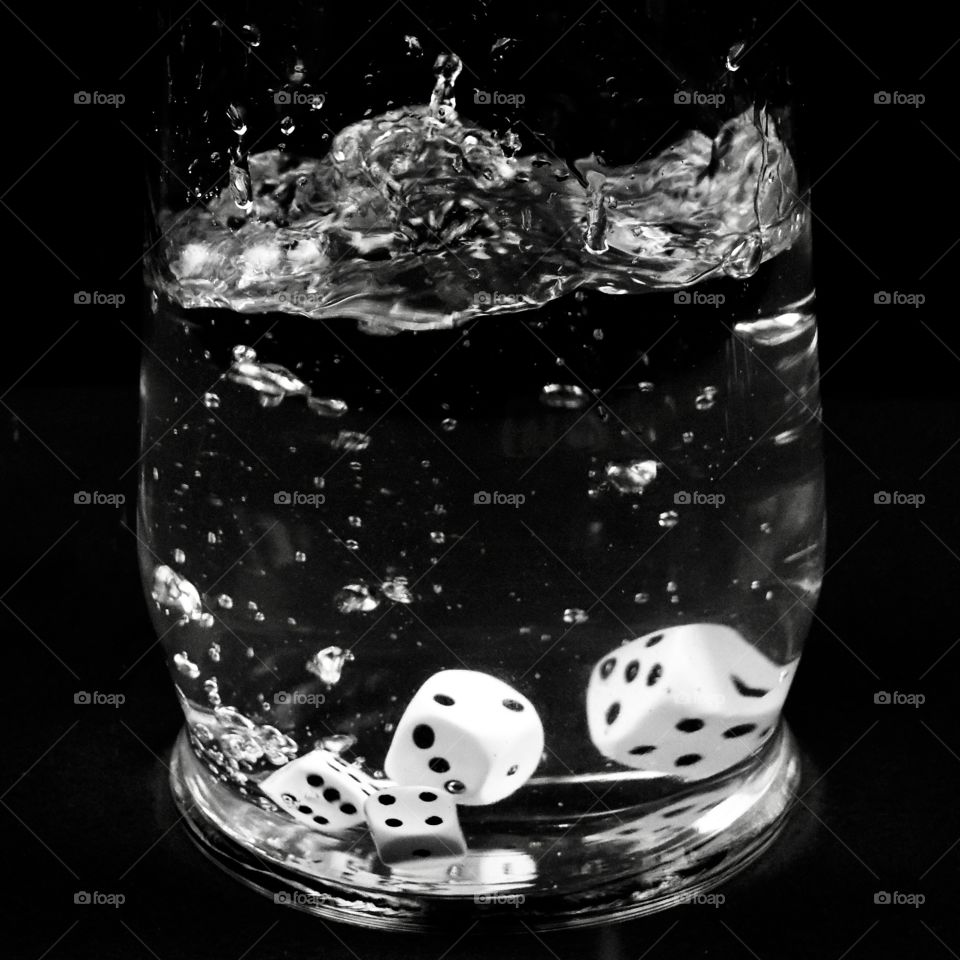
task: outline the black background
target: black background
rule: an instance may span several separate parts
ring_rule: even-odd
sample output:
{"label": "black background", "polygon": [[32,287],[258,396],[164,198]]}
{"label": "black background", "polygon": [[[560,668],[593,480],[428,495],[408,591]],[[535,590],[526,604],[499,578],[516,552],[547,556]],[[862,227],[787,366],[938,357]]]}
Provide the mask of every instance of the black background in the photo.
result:
{"label": "black background", "polygon": [[[871,5],[784,4],[786,23],[808,52],[798,65],[808,104],[830,511],[829,568],[818,616],[787,713],[808,757],[807,783],[780,842],[759,866],[725,886],[723,907],[691,906],[604,930],[500,938],[479,928],[433,936],[383,935],[332,925],[280,909],[223,876],[192,848],[167,796],[165,763],[180,720],[160,652],[153,642],[136,569],[131,507],[136,456],[144,148],[143,75],[131,66],[152,42],[149,23],[128,5],[112,2],[53,9],[18,1],[0,3],[4,112],[0,215],[5,244],[0,444],[5,573],[0,585],[6,724],[2,783],[8,950],[15,957],[281,957],[457,956],[823,958],[907,955],[948,958],[960,952],[955,905],[960,838],[960,748],[953,691],[959,657],[960,525],[957,519],[960,348],[954,278],[960,265],[956,186],[960,165],[955,83],[960,47],[949,8],[918,2],[890,14]],[[129,504],[123,511],[74,507],[77,489],[123,490]],[[127,111],[75,106],[75,90],[124,90],[131,106]],[[74,306],[74,292],[93,289],[125,294],[122,309]],[[79,689],[124,693],[122,708],[73,705]],[[921,508],[875,505],[879,490],[924,494]],[[74,905],[81,890],[124,894],[121,908]],[[874,104],[879,90],[924,94],[920,107]],[[878,690],[924,695],[920,707],[874,704]],[[918,307],[874,304],[878,290],[923,295]],[[924,896],[921,906],[874,904],[879,890]],[[590,7],[586,3],[550,5],[571,23]],[[387,6],[369,5],[371,23]]]}

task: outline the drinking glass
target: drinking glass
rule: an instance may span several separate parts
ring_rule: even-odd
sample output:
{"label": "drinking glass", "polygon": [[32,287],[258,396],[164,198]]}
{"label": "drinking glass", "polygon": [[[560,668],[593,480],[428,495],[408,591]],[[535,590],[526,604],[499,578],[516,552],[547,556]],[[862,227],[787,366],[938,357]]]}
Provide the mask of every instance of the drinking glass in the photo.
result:
{"label": "drinking glass", "polygon": [[690,2],[539,6],[492,1],[457,5],[238,4],[215,17],[206,6],[152,8],[158,19],[155,164],[149,176],[146,345],[142,374],[141,566],[150,608],[187,722],[173,752],[173,791],[199,845],[229,872],[278,901],[331,918],[383,928],[427,928],[478,915],[539,928],[606,922],[698,897],[753,861],[774,839],[800,775],[796,747],[781,717],[820,586],[825,541],[817,357],[800,96],[790,81],[790,31],[769,5]]}

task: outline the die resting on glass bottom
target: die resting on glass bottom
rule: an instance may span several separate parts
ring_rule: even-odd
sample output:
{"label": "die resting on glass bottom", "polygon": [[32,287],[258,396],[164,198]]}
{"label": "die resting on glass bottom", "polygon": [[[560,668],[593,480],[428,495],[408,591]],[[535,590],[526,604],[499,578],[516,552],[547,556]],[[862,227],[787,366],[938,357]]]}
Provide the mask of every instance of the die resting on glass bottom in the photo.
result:
{"label": "die resting on glass bottom", "polygon": [[[430,676],[409,702],[395,730],[379,774],[322,746],[289,761],[259,782],[259,789],[280,812],[230,802],[206,788],[205,804],[196,804],[197,786],[190,759],[180,754],[174,783],[191,825],[211,844],[210,822],[229,816],[229,834],[212,845],[266,846],[273,862],[281,851],[285,871],[307,877],[309,889],[349,889],[349,921],[363,897],[399,896],[393,925],[428,925],[422,903],[405,917],[403,895],[433,895],[442,900],[470,896],[485,914],[530,901],[523,917],[539,926],[588,921],[593,914],[634,913],[650,909],[671,870],[682,866],[694,885],[713,885],[732,868],[723,863],[733,841],[741,861],[760,850],[798,772],[787,736],[779,733],[778,718],[797,665],[776,666],[728,626],[698,623],[665,628],[624,643],[601,658],[590,671],[585,696],[585,725],[593,748],[612,762],[610,774],[583,784],[596,797],[595,810],[562,823],[545,821],[537,812],[553,778],[535,776],[544,753],[544,729],[535,706],[525,695],[490,674],[454,668]],[[336,897],[316,891],[305,902],[281,901],[328,915],[337,915]],[[667,783],[645,803],[631,804],[631,785]],[[572,918],[556,907],[556,897],[570,896],[577,905]],[[574,875],[593,893],[563,890]],[[541,902],[550,919],[533,917]]]}

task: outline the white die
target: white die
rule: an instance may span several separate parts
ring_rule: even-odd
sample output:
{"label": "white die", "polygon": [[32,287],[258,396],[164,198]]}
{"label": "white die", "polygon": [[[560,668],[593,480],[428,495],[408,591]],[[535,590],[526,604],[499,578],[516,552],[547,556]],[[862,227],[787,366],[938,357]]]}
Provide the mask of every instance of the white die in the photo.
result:
{"label": "white die", "polygon": [[389,778],[397,783],[430,785],[453,794],[460,805],[489,805],[510,795],[531,777],[540,761],[544,745],[543,726],[531,701],[502,681],[485,673],[463,670],[445,670],[430,677],[416,693],[399,722],[383,766]]}
{"label": "white die", "polygon": [[260,789],[275,803],[296,819],[316,830],[334,832],[356,826],[363,822],[362,808],[365,801],[379,789],[380,784],[357,768],[346,763],[337,755],[327,750],[317,749],[286,764],[260,783]]}
{"label": "white die", "polygon": [[403,864],[436,866],[457,862],[465,856],[467,847],[459,822],[455,803],[450,795],[431,786],[420,785],[412,786],[389,786],[368,799],[364,806],[364,813],[380,859],[387,865]]}
{"label": "white die", "polygon": [[795,663],[784,667],[771,662],[731,627],[699,623],[667,628],[636,639],[610,652],[596,664],[588,685],[586,710],[591,741],[604,756],[632,768],[695,780],[709,777],[728,769],[753,752],[774,730],[795,671]]}

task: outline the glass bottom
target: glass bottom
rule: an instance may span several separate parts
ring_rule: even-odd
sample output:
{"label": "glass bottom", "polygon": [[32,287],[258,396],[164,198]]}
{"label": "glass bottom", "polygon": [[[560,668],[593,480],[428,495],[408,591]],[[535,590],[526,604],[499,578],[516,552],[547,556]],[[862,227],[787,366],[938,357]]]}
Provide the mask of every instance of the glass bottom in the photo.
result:
{"label": "glass bottom", "polygon": [[570,823],[525,824],[522,845],[516,834],[486,837],[455,867],[391,869],[380,864],[366,836],[337,839],[299,827],[282,814],[266,811],[242,799],[209,774],[193,752],[183,731],[172,752],[171,777],[174,796],[200,850],[233,877],[281,903],[325,918],[366,927],[412,931],[435,929],[479,919],[491,925],[542,930],[605,924],[696,901],[753,862],[775,840],[800,778],[800,764],[793,735],[783,725],[747,766],[709,784],[709,803],[702,783],[683,793],[673,793],[668,801],[602,813]]}

